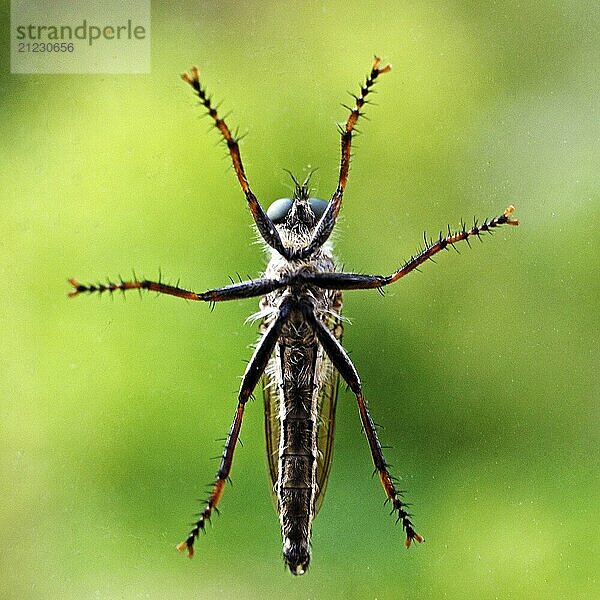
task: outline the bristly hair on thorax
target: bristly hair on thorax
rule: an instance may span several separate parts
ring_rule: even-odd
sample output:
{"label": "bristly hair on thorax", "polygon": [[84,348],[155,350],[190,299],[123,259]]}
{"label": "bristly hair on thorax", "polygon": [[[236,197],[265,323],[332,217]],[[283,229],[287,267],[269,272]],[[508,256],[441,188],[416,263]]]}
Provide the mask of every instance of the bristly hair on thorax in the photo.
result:
{"label": "bristly hair on thorax", "polygon": [[517,225],[512,204],[497,217],[474,223],[469,229],[464,224],[456,231],[428,240],[418,252],[389,275],[371,275],[338,271],[332,251],[331,238],[341,207],[349,173],[352,142],[357,122],[363,115],[368,96],[379,77],[392,69],[375,56],[370,70],[354,99],[345,123],[340,126],[340,162],[337,186],[328,201],[313,197],[308,186],[313,170],[301,184],[289,171],[295,185],[293,197],[276,199],[265,211],[251,189],[242,161],[238,140],[218,112],[200,81],[199,69],[195,67],[181,76],[190,85],[227,147],[237,179],[245,198],[257,231],[269,252],[268,264],[262,276],[198,293],[159,281],[140,279],[84,285],[71,278],[71,297],[84,293],[100,293],[138,289],[208,303],[259,297],[260,337],[244,373],[237,398],[237,404],[211,491],[188,536],[177,548],[193,556],[195,542],[218,506],[230,475],[247,402],[262,380],[268,470],[280,522],[284,560],[291,573],[301,576],[308,568],[311,557],[312,524],[324,497],[332,458],[338,385],[342,379],[355,396],[360,419],[375,469],[391,510],[404,531],[406,547],[425,540],[415,529],[401,491],[390,471],[363,393],[360,377],[342,344],[342,292],[347,290],[382,289],[417,269],[436,254],[460,242],[492,232],[502,225]]}

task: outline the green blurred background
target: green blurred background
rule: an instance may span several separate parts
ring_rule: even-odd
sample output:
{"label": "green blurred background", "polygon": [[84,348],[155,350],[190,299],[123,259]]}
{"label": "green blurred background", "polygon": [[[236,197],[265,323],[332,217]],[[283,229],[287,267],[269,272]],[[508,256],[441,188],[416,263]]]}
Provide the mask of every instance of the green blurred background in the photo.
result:
{"label": "green blurred background", "polygon": [[[0,143],[3,204],[0,272],[3,284],[0,361],[1,510],[0,598],[598,598],[600,557],[598,415],[598,243],[600,171],[600,10],[597,3],[578,0],[378,2],[328,1],[321,2],[153,3],[152,72],[148,75],[10,75],[7,51],[2,55]],[[402,531],[387,514],[351,393],[340,392],[334,461],[326,501],[314,525],[312,568],[296,579],[283,568],[278,523],[272,506],[265,465],[261,400],[248,407],[233,472],[221,509],[191,562],[175,551],[218,464],[214,460],[234,413],[236,389],[257,330],[243,321],[257,306],[253,300],[208,307],[167,297],[66,297],[69,275],[88,282],[120,275],[165,276],[197,291],[225,284],[234,273],[257,275],[265,265],[245,203],[221,146],[178,73],[195,63],[232,125],[250,132],[241,147],[251,185],[264,203],[289,193],[288,167],[301,177],[309,166],[320,167],[313,180],[318,195],[328,197],[336,182],[340,148],[335,122],[345,119],[346,90],[356,91],[377,52],[395,68],[381,80],[358,139],[337,240],[337,252],[346,269],[387,274],[417,249],[424,229],[433,234],[466,218],[495,216],[512,202],[522,224],[426,265],[381,296],[374,292],[347,292],[344,312],[355,324],[346,328],[345,343],[360,372],[374,418],[386,427],[380,435],[427,543],[405,551]],[[3,3],[2,28],[8,36],[9,10]]]}

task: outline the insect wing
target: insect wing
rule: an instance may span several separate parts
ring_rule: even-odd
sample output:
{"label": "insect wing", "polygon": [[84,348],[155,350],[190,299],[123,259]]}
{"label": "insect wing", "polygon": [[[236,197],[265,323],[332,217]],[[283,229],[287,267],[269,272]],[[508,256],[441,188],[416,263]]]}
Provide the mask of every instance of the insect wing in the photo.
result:
{"label": "insect wing", "polygon": [[[324,352],[321,348],[319,357],[320,381],[318,392],[318,406],[317,441],[318,449],[317,472],[317,492],[315,514],[319,511],[324,498],[332,459],[335,428],[335,417],[340,375]],[[336,338],[341,341],[343,326],[338,318],[328,317],[327,324]]]}
{"label": "insect wing", "polygon": [[269,470],[269,474],[272,485],[271,490],[275,503],[276,497],[275,487],[278,477],[278,450],[280,433],[279,412],[278,408],[279,404],[279,389],[277,380],[274,374],[276,359],[272,357],[262,378],[263,386],[264,411],[267,461]]}

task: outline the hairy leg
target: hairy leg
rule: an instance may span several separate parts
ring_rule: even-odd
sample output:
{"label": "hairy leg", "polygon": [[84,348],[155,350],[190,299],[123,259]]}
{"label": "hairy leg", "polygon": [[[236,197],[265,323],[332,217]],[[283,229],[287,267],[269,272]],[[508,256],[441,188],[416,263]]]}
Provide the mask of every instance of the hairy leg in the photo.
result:
{"label": "hairy leg", "polygon": [[205,530],[206,522],[210,519],[212,512],[216,510],[231,470],[235,448],[239,437],[246,402],[251,395],[264,371],[274,349],[283,327],[289,316],[289,306],[283,302],[279,309],[279,314],[260,340],[250,361],[245,371],[238,396],[238,405],[224,448],[220,464],[212,492],[207,500],[204,508],[185,541],[177,546],[178,551],[187,551],[190,558],[194,555],[194,543],[201,530]]}
{"label": "hairy leg", "polygon": [[239,147],[238,138],[234,136],[223,118],[219,117],[217,110],[211,103],[211,99],[202,86],[199,79],[199,71],[197,67],[193,67],[190,71],[182,74],[182,79],[191,86],[212,119],[215,126],[221,134],[227,146],[237,178],[246,197],[248,205],[256,225],[261,235],[267,244],[284,256],[288,257],[289,251],[283,246],[278,232],[258,201],[251,189],[244,170]]}
{"label": "hairy leg", "polygon": [[357,121],[363,115],[361,111],[367,101],[366,98],[379,75],[383,74],[391,70],[391,65],[380,66],[382,61],[379,57],[375,57],[370,72],[358,95],[354,95],[355,101],[354,108],[347,107],[350,113],[344,126],[340,126],[341,140],[341,154],[338,186],[316,228],[308,245],[291,256],[292,259],[304,259],[327,241],[335,225],[337,217],[341,208],[342,200],[348,177],[351,154],[351,145]]}
{"label": "hairy leg", "polygon": [[464,225],[460,231],[453,233],[449,231],[447,237],[440,236],[437,241],[426,244],[423,250],[411,258],[400,268],[389,276],[371,275],[366,275],[355,273],[314,273],[303,275],[304,280],[311,284],[325,289],[342,290],[380,288],[395,282],[420,266],[424,262],[430,259],[439,252],[463,240],[469,243],[468,238],[472,236],[480,236],[482,232],[491,232],[491,230],[504,224],[517,226],[519,222],[511,217],[515,207],[509,206],[500,216],[467,229]]}
{"label": "hairy leg", "polygon": [[361,420],[369,445],[374,465],[387,497],[397,515],[397,519],[401,522],[406,535],[405,546],[409,547],[413,541],[423,542],[424,538],[415,531],[405,504],[400,498],[401,492],[396,489],[393,477],[390,475],[376,431],[374,423],[369,413],[367,405],[362,394],[362,389],[360,379],[354,366],[348,355],[340,343],[330,331],[314,314],[312,309],[308,309],[305,314],[312,325],[319,341],[335,367],[356,396]]}
{"label": "hairy leg", "polygon": [[82,293],[99,293],[119,291],[123,292],[134,289],[152,291],[162,294],[170,295],[194,301],[216,302],[262,296],[287,285],[287,279],[257,279],[233,284],[199,293],[183,289],[177,286],[146,280],[120,281],[116,283],[112,282],[87,285],[82,284],[74,279],[68,279],[73,289],[68,296],[74,297]]}

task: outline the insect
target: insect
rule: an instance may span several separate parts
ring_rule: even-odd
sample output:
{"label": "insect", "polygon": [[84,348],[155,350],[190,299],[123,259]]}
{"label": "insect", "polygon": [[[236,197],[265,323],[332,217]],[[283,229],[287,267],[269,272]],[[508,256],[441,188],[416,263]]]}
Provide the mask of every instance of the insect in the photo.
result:
{"label": "insect", "polygon": [[217,508],[229,476],[247,402],[262,377],[268,466],[280,520],[284,559],[291,573],[301,576],[309,567],[312,523],[323,499],[331,463],[338,382],[340,376],[355,395],[360,418],[378,476],[390,504],[406,535],[405,546],[424,540],[415,530],[405,503],[388,468],[363,392],[359,375],[341,343],[342,331],[341,314],[343,290],[380,289],[395,282],[441,251],[505,224],[517,225],[518,221],[512,218],[514,207],[510,206],[499,216],[468,228],[463,224],[461,229],[425,243],[424,247],[389,276],[339,272],[336,268],[329,239],[340,211],[349,173],[352,140],[368,96],[379,77],[392,69],[375,56],[370,72],[355,99],[345,123],[340,125],[341,151],[338,185],[329,202],[313,197],[308,186],[310,174],[302,184],[294,178],[294,197],[275,200],[265,212],[250,187],[242,162],[238,140],[218,113],[200,80],[197,66],[181,76],[189,84],[212,120],[228,149],[236,175],[256,226],[270,253],[270,260],[262,277],[198,293],[158,281],[138,280],[83,285],[73,278],[69,280],[73,288],[69,296],[139,289],[210,303],[260,296],[260,338],[243,376],[236,409],[210,496],[187,538],[176,548],[193,556],[195,541]]}

